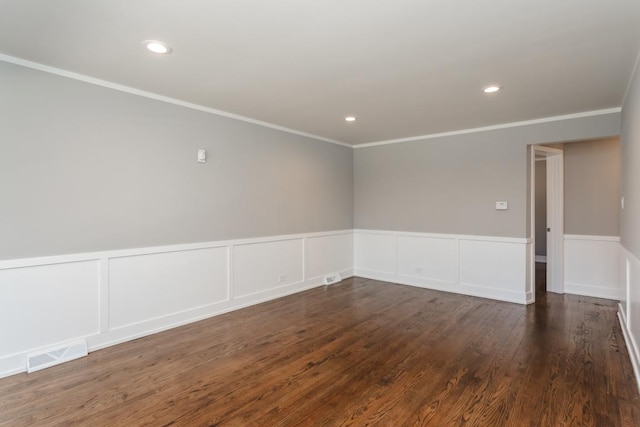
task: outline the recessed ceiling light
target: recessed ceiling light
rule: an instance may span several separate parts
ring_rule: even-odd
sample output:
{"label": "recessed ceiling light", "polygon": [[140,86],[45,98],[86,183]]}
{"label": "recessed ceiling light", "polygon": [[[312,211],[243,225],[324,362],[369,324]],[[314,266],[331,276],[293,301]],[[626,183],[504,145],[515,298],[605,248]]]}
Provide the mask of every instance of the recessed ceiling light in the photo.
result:
{"label": "recessed ceiling light", "polygon": [[160,54],[168,54],[172,52],[172,48],[163,42],[155,40],[147,40],[142,43],[149,51]]}
{"label": "recessed ceiling light", "polygon": [[349,122],[353,122],[356,121],[356,117],[354,116],[346,116],[345,119],[345,121]]}
{"label": "recessed ceiling light", "polygon": [[499,91],[503,88],[501,86],[497,85],[491,85],[484,88],[483,87],[483,92],[486,93],[494,93]]}

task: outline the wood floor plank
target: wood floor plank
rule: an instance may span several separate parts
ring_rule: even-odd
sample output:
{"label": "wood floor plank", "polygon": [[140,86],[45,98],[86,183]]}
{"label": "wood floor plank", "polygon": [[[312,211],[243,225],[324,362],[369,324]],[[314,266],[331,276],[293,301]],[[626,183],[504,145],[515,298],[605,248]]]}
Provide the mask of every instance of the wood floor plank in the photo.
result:
{"label": "wood floor plank", "polygon": [[88,357],[30,374],[21,374],[0,380],[0,426],[282,426],[640,426],[640,399],[616,314],[615,302],[567,295],[540,294],[535,305],[523,306],[352,277],[334,286],[318,288],[91,353]]}

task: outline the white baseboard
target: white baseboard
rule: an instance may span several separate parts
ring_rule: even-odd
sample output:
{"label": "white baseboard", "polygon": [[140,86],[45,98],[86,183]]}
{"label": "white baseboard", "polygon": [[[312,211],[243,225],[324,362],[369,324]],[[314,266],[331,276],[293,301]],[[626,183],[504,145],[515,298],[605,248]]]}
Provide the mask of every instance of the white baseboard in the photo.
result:
{"label": "white baseboard", "polygon": [[585,296],[605,299],[616,300],[616,301],[620,300],[620,295],[621,293],[620,289],[607,287],[594,286],[590,285],[570,283],[571,282],[565,282],[565,293],[569,294]]}
{"label": "white baseboard", "polygon": [[620,274],[621,300],[618,306],[618,315],[637,383],[640,391],[640,350],[638,346],[640,339],[640,303],[640,259],[621,244],[620,247],[620,261],[619,268]]}
{"label": "white baseboard", "polygon": [[402,232],[375,230],[356,230],[354,238],[354,275],[374,279],[438,290],[525,304],[532,300],[531,287],[527,282],[527,267],[530,242],[525,238],[513,238]]}
{"label": "white baseboard", "polygon": [[89,352],[189,323],[323,285],[324,276],[338,273],[344,278],[353,276],[353,233],[351,229],[331,232],[278,236],[262,238],[145,248],[4,261],[0,261],[0,335],[2,342],[0,349],[0,378],[25,371],[27,354],[86,338]]}
{"label": "white baseboard", "polygon": [[[152,319],[87,338],[90,352],[170,329],[258,304],[318,287],[323,286],[322,280],[317,278],[251,295],[237,298],[232,301],[227,301],[172,314],[156,319]],[[339,274],[345,279],[353,276],[353,270],[344,270]]]}
{"label": "white baseboard", "polygon": [[637,345],[632,333],[630,331],[627,322],[627,320],[621,305],[619,303],[618,317],[623,335],[626,346],[632,366],[634,374],[639,391],[640,391],[640,353]]}
{"label": "white baseboard", "polygon": [[468,284],[460,283],[456,284],[422,279],[414,277],[406,277],[380,272],[356,269],[353,274],[358,277],[395,283],[405,285],[459,294],[492,299],[522,304],[526,304],[528,300],[526,295],[520,292],[511,291]]}

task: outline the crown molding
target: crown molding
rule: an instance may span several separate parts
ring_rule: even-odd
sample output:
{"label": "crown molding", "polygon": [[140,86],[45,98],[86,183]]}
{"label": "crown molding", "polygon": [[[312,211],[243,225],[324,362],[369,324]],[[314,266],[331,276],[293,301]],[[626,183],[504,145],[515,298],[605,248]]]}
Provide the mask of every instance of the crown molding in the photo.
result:
{"label": "crown molding", "polygon": [[396,139],[373,142],[354,145],[354,149],[401,143],[452,136],[468,134],[496,130],[511,128],[536,124],[553,122],[573,119],[618,113],[622,111],[621,107],[604,109],[558,116],[502,124],[440,133]]}
{"label": "crown molding", "polygon": [[344,142],[331,139],[285,127],[216,109],[188,102],[151,92],[145,91],[124,85],[92,77],[78,73],[39,63],[0,53],[0,61],[14,64],[60,76],[111,89],[187,108],[248,123],[304,137],[352,148],[353,146]]}
{"label": "crown molding", "polygon": [[[196,104],[112,82],[92,77],[78,73],[39,63],[0,53],[0,61],[6,62],[99,86],[191,109],[256,125],[312,139],[355,149],[423,140],[497,130],[529,125],[617,113],[621,112],[622,108],[618,107],[530,120],[446,132],[358,144],[349,144],[342,141],[335,140],[262,121]],[[634,73],[636,72],[640,62],[640,55],[634,68]],[[625,95],[625,100],[630,87],[631,79]]]}

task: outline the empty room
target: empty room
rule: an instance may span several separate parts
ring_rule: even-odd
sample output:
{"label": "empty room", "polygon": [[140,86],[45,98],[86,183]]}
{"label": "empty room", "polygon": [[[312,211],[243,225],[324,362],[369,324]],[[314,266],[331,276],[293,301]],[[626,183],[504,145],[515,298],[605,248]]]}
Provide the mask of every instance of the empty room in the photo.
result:
{"label": "empty room", "polygon": [[0,426],[640,426],[640,2],[634,0],[398,1],[119,0],[0,0]]}

